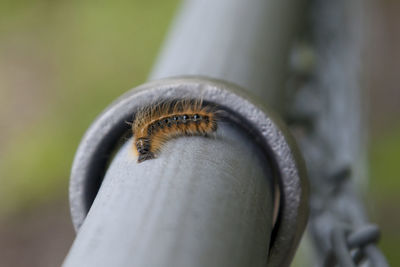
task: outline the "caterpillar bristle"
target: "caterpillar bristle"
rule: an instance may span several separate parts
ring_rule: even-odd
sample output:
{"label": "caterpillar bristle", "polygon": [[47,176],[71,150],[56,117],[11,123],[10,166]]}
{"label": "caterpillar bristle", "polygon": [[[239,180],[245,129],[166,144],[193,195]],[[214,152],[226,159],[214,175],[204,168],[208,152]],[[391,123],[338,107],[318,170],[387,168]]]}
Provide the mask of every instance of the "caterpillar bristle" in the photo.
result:
{"label": "caterpillar bristle", "polygon": [[216,108],[211,105],[204,105],[202,100],[184,99],[179,100],[170,100],[157,103],[148,107],[143,108],[138,111],[132,124],[132,129],[134,137],[134,149],[138,156],[138,162],[142,162],[149,159],[155,158],[165,143],[170,139],[181,136],[207,136],[217,130],[217,123]]}
{"label": "caterpillar bristle", "polygon": [[146,160],[152,159],[154,158],[154,154],[152,153],[148,153],[144,154],[139,154],[138,158],[137,162],[138,160],[138,163],[140,163]]}
{"label": "caterpillar bristle", "polygon": [[126,123],[127,125],[132,126],[133,122],[127,121],[125,121],[125,125]]}

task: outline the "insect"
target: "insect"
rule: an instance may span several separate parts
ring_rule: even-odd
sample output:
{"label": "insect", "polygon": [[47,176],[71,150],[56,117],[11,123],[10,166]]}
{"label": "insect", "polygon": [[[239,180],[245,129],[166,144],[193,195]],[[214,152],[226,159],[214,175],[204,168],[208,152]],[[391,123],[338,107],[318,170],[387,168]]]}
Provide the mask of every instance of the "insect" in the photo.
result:
{"label": "insect", "polygon": [[144,108],[136,113],[134,121],[132,125],[132,129],[134,137],[134,150],[138,156],[138,163],[142,162],[146,160],[155,158],[159,153],[165,143],[170,139],[181,136],[205,136],[217,130],[217,119],[215,107],[208,105],[203,105],[202,100],[180,100],[178,101],[168,101]]}

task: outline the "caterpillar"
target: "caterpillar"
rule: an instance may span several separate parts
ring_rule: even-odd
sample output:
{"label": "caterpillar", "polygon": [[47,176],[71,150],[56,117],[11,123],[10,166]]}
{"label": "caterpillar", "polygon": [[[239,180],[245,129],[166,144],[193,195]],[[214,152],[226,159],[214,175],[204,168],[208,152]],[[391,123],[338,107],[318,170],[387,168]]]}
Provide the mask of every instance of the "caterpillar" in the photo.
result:
{"label": "caterpillar", "polygon": [[202,100],[181,100],[177,101],[168,101],[164,102],[144,108],[138,111],[132,124],[132,130],[134,138],[133,148],[135,153],[138,157],[138,163],[155,158],[159,153],[166,142],[171,139],[182,136],[206,136],[217,130],[217,119],[215,107],[208,105],[203,105]]}

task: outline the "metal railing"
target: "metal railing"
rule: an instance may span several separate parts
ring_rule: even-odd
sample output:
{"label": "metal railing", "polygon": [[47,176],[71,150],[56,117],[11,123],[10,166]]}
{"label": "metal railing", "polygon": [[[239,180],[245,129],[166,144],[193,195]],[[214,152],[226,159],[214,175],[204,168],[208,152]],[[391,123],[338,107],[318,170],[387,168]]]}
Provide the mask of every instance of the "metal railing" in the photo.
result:
{"label": "metal railing", "polygon": [[383,256],[376,247],[379,236],[379,229],[369,223],[361,199],[361,187],[367,183],[366,164],[366,131],[363,102],[363,85],[361,80],[363,45],[365,30],[364,17],[366,5],[365,1],[357,0],[345,0],[333,1],[313,0],[311,6],[309,23],[302,47],[296,54],[312,54],[315,62],[313,68],[308,67],[306,71],[293,72],[291,97],[293,101],[288,103],[288,120],[298,134],[297,139],[306,162],[311,188],[309,230],[314,243],[315,262],[317,266],[359,266],[364,263],[370,266],[388,266]]}
{"label": "metal railing", "polygon": [[[309,229],[316,247],[315,264],[329,266],[354,266],[366,259],[374,266],[387,266],[383,257],[373,244],[378,239],[379,231],[374,227],[366,227],[366,217],[355,191],[354,176],[363,176],[363,144],[360,132],[362,125],[358,78],[360,38],[357,32],[359,17],[342,17],[362,6],[361,1],[309,1],[269,0],[261,1],[223,0],[191,0],[184,3],[149,80],[156,80],[125,94],[101,115],[86,133],[75,158],[70,185],[71,209],[74,225],[78,231],[77,237],[65,261],[65,266],[289,266],[308,217],[307,185],[301,159],[286,129],[274,115],[264,109],[264,104],[283,117],[295,134],[306,161],[311,184],[310,215]],[[227,115],[220,123],[215,138],[179,138],[168,142],[159,159],[137,164],[131,153],[132,142],[124,140],[129,127],[125,124],[139,108],[163,99],[200,98],[219,105]],[[289,56],[295,43],[301,39],[305,40],[308,53],[313,59],[314,65],[294,64],[290,73]],[[294,58],[301,58],[301,49],[294,49]],[[286,82],[291,75],[289,90]]]}

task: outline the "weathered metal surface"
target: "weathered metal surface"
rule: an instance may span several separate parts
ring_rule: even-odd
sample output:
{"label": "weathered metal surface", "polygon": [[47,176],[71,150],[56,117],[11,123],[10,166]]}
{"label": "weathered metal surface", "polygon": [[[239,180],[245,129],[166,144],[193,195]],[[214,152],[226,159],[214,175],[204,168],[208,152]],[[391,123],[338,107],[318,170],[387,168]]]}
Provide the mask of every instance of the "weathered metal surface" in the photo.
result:
{"label": "weathered metal surface", "polygon": [[216,136],[179,138],[169,141],[158,158],[138,164],[132,150],[132,139],[125,143],[119,150],[108,169],[101,187],[64,265],[65,266],[174,266],[178,267],[191,266],[266,266],[272,225],[273,197],[272,192],[273,176],[268,161],[257,146],[249,140],[247,135],[230,124],[220,122]]}

